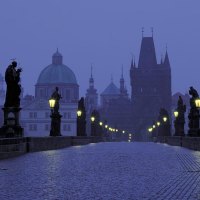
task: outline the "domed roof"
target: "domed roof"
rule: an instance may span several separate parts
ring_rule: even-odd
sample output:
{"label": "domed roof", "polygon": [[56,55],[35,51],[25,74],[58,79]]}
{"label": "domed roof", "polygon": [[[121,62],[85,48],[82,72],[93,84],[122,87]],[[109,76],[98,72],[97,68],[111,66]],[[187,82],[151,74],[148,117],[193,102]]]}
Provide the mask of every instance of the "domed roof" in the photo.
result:
{"label": "domed roof", "polygon": [[75,75],[71,69],[62,63],[62,55],[57,51],[57,52],[53,54],[52,60],[52,64],[48,65],[47,67],[43,69],[39,76],[38,81],[37,79],[37,84],[49,84],[62,83],[73,84],[77,84],[77,81]]}
{"label": "domed roof", "polygon": [[119,87],[118,89],[117,87],[112,81],[107,88],[103,91],[101,95],[119,95],[120,93]]}

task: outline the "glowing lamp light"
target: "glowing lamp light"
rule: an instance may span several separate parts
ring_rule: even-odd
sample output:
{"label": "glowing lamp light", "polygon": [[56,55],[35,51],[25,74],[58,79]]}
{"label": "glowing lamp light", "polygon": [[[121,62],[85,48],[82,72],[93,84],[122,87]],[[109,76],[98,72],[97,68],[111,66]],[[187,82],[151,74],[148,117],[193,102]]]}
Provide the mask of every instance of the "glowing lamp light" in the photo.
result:
{"label": "glowing lamp light", "polygon": [[105,125],[106,130],[108,127],[108,125]]}
{"label": "glowing lamp light", "polygon": [[167,117],[163,117],[163,121],[166,122],[167,121]]}
{"label": "glowing lamp light", "polygon": [[116,129],[116,132],[118,132],[118,129]]}
{"label": "glowing lamp light", "polygon": [[56,100],[54,99],[49,99],[49,104],[50,108],[54,108],[55,106]]}
{"label": "glowing lamp light", "polygon": [[122,133],[124,134],[125,132],[123,129]]}
{"label": "glowing lamp light", "polygon": [[155,124],[154,126],[153,124],[153,128],[156,128]]}
{"label": "glowing lamp light", "polygon": [[153,131],[153,128],[149,128],[148,131],[151,132]]}
{"label": "glowing lamp light", "polygon": [[160,126],[160,122],[158,120],[157,125],[158,126]]}
{"label": "glowing lamp light", "polygon": [[79,109],[77,112],[78,117],[81,117],[82,113],[81,109],[80,111]]}
{"label": "glowing lamp light", "polygon": [[99,122],[99,125],[102,126],[104,124],[101,122]]}
{"label": "glowing lamp light", "polygon": [[92,123],[93,122],[95,121],[95,117],[93,115],[91,118]]}
{"label": "glowing lamp light", "polygon": [[200,98],[198,98],[195,100],[195,104],[197,108],[200,108]]}
{"label": "glowing lamp light", "polygon": [[178,111],[174,111],[174,116],[177,118],[179,114],[179,112]]}

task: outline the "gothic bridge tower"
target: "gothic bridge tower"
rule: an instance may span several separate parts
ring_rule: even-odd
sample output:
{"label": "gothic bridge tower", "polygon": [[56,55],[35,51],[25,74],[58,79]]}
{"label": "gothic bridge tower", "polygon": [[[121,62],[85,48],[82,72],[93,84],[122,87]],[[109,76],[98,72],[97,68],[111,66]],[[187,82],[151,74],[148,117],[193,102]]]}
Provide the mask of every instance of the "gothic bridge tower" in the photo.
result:
{"label": "gothic bridge tower", "polygon": [[151,37],[143,37],[142,39],[140,52],[138,65],[137,67],[134,61],[134,64],[132,59],[130,71],[131,91],[131,97],[133,117],[133,128],[134,132],[140,136],[144,136],[147,131],[148,126],[152,124],[153,120],[156,120],[159,112],[160,108],[165,108],[171,114],[171,71],[169,59],[167,51],[166,50],[164,61],[161,58],[161,63],[157,63],[155,48],[154,43],[153,36]]}

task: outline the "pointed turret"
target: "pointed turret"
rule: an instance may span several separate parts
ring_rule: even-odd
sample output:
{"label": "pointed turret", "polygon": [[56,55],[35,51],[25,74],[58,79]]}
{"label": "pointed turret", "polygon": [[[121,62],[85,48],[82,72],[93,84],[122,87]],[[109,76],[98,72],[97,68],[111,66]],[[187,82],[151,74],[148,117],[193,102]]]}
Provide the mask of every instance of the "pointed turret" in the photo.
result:
{"label": "pointed turret", "polygon": [[120,94],[123,96],[128,96],[127,93],[127,91],[125,87],[125,84],[123,72],[123,64],[122,66],[122,72],[120,82]]}
{"label": "pointed turret", "polygon": [[157,65],[157,63],[155,49],[153,38],[154,37],[143,37],[142,40],[140,52],[139,58],[138,67],[152,67]]}
{"label": "pointed turret", "polygon": [[130,70],[133,70],[134,66],[133,61],[133,57],[131,61],[131,66]]}
{"label": "pointed turret", "polygon": [[160,63],[162,66],[163,62],[163,55],[161,53],[161,59]]}
{"label": "pointed turret", "polygon": [[166,52],[164,60],[164,63],[163,63],[166,67],[170,67],[170,65],[167,49]]}
{"label": "pointed turret", "polygon": [[91,76],[89,80],[89,85],[90,89],[93,89],[94,87],[94,81],[92,72],[93,70],[93,66],[91,64]]}
{"label": "pointed turret", "polygon": [[63,60],[62,54],[58,51],[58,47],[57,50],[53,55],[52,58],[52,64],[58,65],[62,65],[62,58]]}
{"label": "pointed turret", "polygon": [[125,88],[124,85],[123,69],[123,64],[122,66],[122,72],[120,80],[120,91],[122,94]]}

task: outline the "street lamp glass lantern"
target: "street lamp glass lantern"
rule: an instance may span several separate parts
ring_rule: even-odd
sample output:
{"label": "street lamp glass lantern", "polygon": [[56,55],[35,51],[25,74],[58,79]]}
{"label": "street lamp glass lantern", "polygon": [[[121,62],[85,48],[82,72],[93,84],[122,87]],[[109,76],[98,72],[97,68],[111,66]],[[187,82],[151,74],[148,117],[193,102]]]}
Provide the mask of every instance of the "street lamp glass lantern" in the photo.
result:
{"label": "street lamp glass lantern", "polygon": [[106,130],[108,127],[108,125],[105,125]]}
{"label": "street lamp glass lantern", "polygon": [[125,132],[123,129],[122,133],[124,134]]}
{"label": "street lamp glass lantern", "polygon": [[153,124],[153,128],[156,128],[155,124],[154,126]]}
{"label": "street lamp glass lantern", "polygon": [[195,104],[197,108],[200,108],[200,98],[198,98],[195,100]]}
{"label": "street lamp glass lantern", "polygon": [[82,113],[82,111],[80,110],[77,111],[77,116],[80,117],[81,117]]}
{"label": "street lamp glass lantern", "polygon": [[151,128],[149,128],[148,131],[151,132],[154,130]]}
{"label": "street lamp glass lantern", "polygon": [[56,100],[54,99],[49,99],[49,104],[50,108],[54,108],[55,106]]}
{"label": "street lamp glass lantern", "polygon": [[95,117],[93,115],[91,118],[92,123],[93,122],[95,121]]}
{"label": "street lamp glass lantern", "polygon": [[163,121],[166,122],[167,121],[167,117],[163,117]]}
{"label": "street lamp glass lantern", "polygon": [[177,118],[179,114],[179,112],[178,111],[174,111],[174,115],[176,119]]}
{"label": "street lamp glass lantern", "polygon": [[101,122],[99,122],[99,125],[102,126],[104,124]]}
{"label": "street lamp glass lantern", "polygon": [[158,126],[160,126],[160,122],[158,120],[157,125]]}

